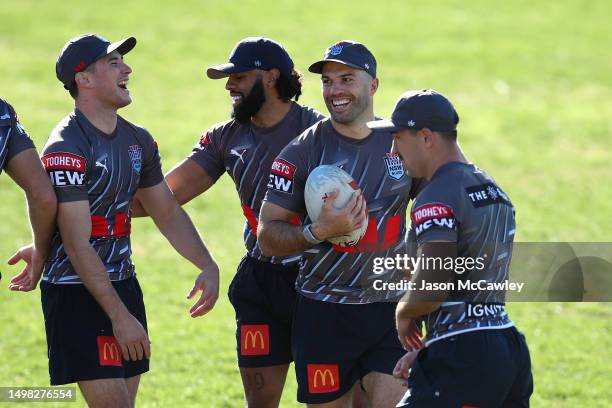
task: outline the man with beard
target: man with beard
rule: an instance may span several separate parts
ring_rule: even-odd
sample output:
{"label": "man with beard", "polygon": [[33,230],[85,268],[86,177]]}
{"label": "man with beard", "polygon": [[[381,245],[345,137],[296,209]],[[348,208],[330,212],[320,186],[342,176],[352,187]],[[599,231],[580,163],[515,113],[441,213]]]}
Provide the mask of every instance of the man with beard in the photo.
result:
{"label": "man with beard", "polygon": [[19,121],[16,113],[12,106],[0,98],[0,171],[5,170],[9,175],[25,192],[33,235],[33,245],[21,248],[7,263],[15,265],[21,258],[26,257],[31,260],[22,271],[11,279],[9,289],[16,291],[29,291],[36,288],[42,272],[44,261],[47,256],[52,235],[54,231],[57,202],[52,186],[43,168],[33,142]]}
{"label": "man with beard", "polygon": [[[230,286],[228,295],[235,310],[237,326],[236,334],[238,363],[248,407],[278,407],[289,365],[292,360],[290,336],[295,295],[295,280],[301,255],[298,251],[278,257],[264,257],[258,248],[257,229],[259,211],[267,186],[275,181],[269,177],[268,170],[281,149],[304,130],[323,118],[321,114],[310,108],[295,103],[301,94],[301,76],[294,68],[293,62],[286,50],[278,43],[268,38],[248,37],[239,42],[231,52],[228,63],[210,67],[206,72],[210,79],[228,78],[225,87],[229,92],[233,102],[232,119],[215,125],[203,134],[190,155],[166,175],[166,180],[180,204],[184,204],[206,191],[226,172],[234,181],[246,221],[243,236],[247,251]],[[192,316],[201,316],[197,311]]]}
{"label": "man with beard", "polygon": [[[402,386],[392,376],[394,365],[403,354],[394,325],[394,310],[401,293],[377,293],[372,286],[372,279],[391,280],[397,271],[389,268],[378,275],[373,274],[374,258],[391,256],[403,247],[406,208],[410,198],[415,196],[418,184],[405,174],[397,155],[390,155],[392,140],[390,132],[371,131],[365,124],[373,119],[373,97],[378,87],[375,58],[364,45],[353,41],[341,41],[328,48],[323,59],[311,65],[309,71],[321,74],[323,96],[331,117],[309,128],[282,151],[272,166],[275,179],[283,181],[269,186],[262,208],[258,233],[262,252],[269,256],[284,256],[300,251],[304,253],[297,282],[298,292],[292,338],[298,388],[298,400],[311,406],[349,407],[355,390],[363,387],[370,407],[393,407],[403,394]],[[353,196],[345,207],[337,209],[332,205],[338,193],[332,193],[325,202],[319,219],[313,222],[307,217],[304,200],[304,188],[307,177],[314,168],[322,164],[336,165],[352,175],[363,191],[361,196]],[[354,247],[342,247],[325,241],[329,238],[344,235],[362,226],[368,213],[368,227],[363,239]],[[303,220],[303,225],[293,225],[295,217]],[[282,188],[290,182],[291,189]]]}
{"label": "man with beard", "polygon": [[147,130],[122,118],[116,112],[131,103],[128,85],[131,70],[122,57],[137,44],[133,36],[114,43],[94,34],[87,34],[68,41],[62,50],[56,64],[56,75],[75,100],[75,109],[53,129],[43,151],[42,161],[58,196],[57,231],[52,240],[49,258],[45,265],[41,287],[41,297],[46,329],[51,385],[57,385],[77,382],[89,406],[133,407],[141,374],[148,371],[151,349],[142,292],[136,278],[135,267],[131,259],[130,210],[133,198],[137,196],[160,230],[181,255],[202,271],[192,293],[201,288],[204,292],[193,308],[211,309],[218,296],[218,268],[188,216],[177,203],[163,178],[157,145]]}

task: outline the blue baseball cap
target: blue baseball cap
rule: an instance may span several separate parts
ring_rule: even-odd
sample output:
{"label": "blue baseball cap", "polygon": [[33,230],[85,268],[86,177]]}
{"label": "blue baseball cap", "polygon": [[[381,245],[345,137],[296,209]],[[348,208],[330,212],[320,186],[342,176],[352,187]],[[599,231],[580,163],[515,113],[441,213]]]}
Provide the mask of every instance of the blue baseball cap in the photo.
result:
{"label": "blue baseball cap", "polygon": [[70,40],[65,44],[56,62],[56,77],[64,84],[64,88],[69,89],[75,79],[75,74],[84,70],[90,65],[98,60],[114,51],[118,51],[121,55],[125,55],[135,47],[137,40],[133,37],[129,37],[113,43],[98,35],[94,34],[86,34]]}
{"label": "blue baseball cap", "polygon": [[338,42],[326,49],[323,59],[311,64],[309,68],[309,72],[322,74],[323,65],[327,62],[335,62],[366,71],[372,78],[376,78],[376,73],[377,63],[374,56],[365,45],[351,40],[343,40]]}
{"label": "blue baseball cap", "polygon": [[390,119],[378,120],[367,122],[368,129],[380,130],[394,132],[404,129],[420,129],[427,128],[433,131],[454,131],[459,121],[459,117],[451,102],[444,96],[434,90],[425,89],[423,90],[414,90],[408,91],[402,94],[397,101]]}
{"label": "blue baseball cap", "polygon": [[268,38],[262,37],[249,37],[242,40],[235,46],[230,55],[228,62],[208,68],[206,72],[207,76],[212,79],[220,79],[228,76],[233,73],[245,72],[256,69],[267,70],[277,68],[282,74],[290,74],[294,68],[294,64],[288,53],[281,44]]}

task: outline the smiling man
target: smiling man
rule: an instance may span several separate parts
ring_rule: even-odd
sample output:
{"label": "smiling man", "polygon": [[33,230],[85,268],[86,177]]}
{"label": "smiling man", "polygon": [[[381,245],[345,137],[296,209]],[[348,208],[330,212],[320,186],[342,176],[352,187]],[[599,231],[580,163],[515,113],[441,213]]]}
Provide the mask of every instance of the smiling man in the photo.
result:
{"label": "smiling man", "polygon": [[148,131],[118,116],[116,111],[132,102],[128,87],[129,77],[132,71],[122,58],[137,44],[133,36],[113,44],[94,33],[71,39],[63,48],[56,63],[56,75],[75,100],[75,109],[52,130],[43,152],[42,162],[50,177],[58,198],[58,231],[53,237],[50,254],[44,269],[41,285],[41,295],[47,338],[51,385],[77,382],[89,406],[129,407],[134,405],[140,377],[149,367],[150,347],[143,299],[131,257],[130,230],[130,209],[133,198],[137,196],[158,227],[180,254],[202,271],[194,292],[202,288],[202,295],[194,307],[209,310],[217,299],[219,273],[218,268],[190,220],[178,204],[164,181],[157,145]]}
{"label": "smiling man", "polygon": [[229,298],[235,310],[237,327],[236,334],[238,361],[247,407],[278,407],[289,365],[292,360],[290,339],[293,312],[296,293],[294,287],[301,253],[270,257],[263,256],[258,245],[257,229],[260,207],[268,184],[277,182],[268,173],[275,157],[287,144],[304,130],[324,117],[319,112],[295,102],[301,94],[301,75],[294,68],[294,64],[288,52],[276,41],[262,37],[249,37],[240,41],[231,52],[228,62],[206,69],[207,76],[212,79],[226,79],[225,87],[232,100],[232,119],[214,125],[203,134],[190,156],[165,175],[167,182],[179,202],[184,204],[206,191],[226,172],[234,181],[246,221],[244,227],[243,238],[247,253],[241,262],[229,289]]}
{"label": "smiling man", "polygon": [[[374,279],[391,280],[396,268],[386,268],[378,274],[374,273],[374,259],[390,257],[401,247],[405,226],[405,214],[409,199],[415,195],[419,185],[404,173],[398,157],[390,154],[392,139],[390,132],[371,131],[365,124],[374,119],[374,96],[378,88],[376,58],[363,44],[352,41],[341,41],[326,49],[323,59],[312,64],[308,70],[321,75],[322,93],[331,117],[309,128],[281,152],[272,168],[272,173],[291,183],[291,189],[284,189],[282,184],[269,186],[262,209],[259,228],[260,246],[264,254],[278,256],[304,251],[297,282],[298,297],[294,320],[292,340],[298,386],[298,400],[311,406],[334,407],[349,407],[357,389],[364,389],[368,407],[394,407],[403,393],[402,387],[391,375],[396,361],[403,353],[394,324],[395,303],[401,294],[380,295],[371,285]],[[307,177],[313,169],[323,164],[336,165],[351,174],[363,191],[363,196],[352,198],[344,208],[336,210],[332,204],[336,194],[327,199],[319,219],[314,222],[307,217],[304,199],[304,190]],[[362,226],[366,218],[366,210],[369,216],[368,227],[363,239],[354,247],[340,247],[327,242],[328,238],[344,235]],[[305,225],[296,225],[292,222],[297,216]]]}

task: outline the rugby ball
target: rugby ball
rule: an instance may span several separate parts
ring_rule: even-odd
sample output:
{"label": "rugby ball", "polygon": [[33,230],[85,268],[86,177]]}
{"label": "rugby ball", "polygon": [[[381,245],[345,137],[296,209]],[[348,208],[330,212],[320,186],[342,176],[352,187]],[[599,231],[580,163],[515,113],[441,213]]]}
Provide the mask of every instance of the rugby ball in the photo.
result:
{"label": "rugby ball", "polygon": [[[348,173],[336,166],[332,165],[322,165],[315,168],[309,175],[306,182],[304,193],[305,204],[310,219],[314,222],[318,220],[324,203],[330,193],[338,190],[339,194],[334,203],[334,207],[339,209],[345,206],[355,192],[361,193],[360,187]],[[349,234],[331,238],[328,241],[339,246],[351,246],[356,245],[366,232],[368,222],[366,209],[366,219],[362,227],[353,231]]]}

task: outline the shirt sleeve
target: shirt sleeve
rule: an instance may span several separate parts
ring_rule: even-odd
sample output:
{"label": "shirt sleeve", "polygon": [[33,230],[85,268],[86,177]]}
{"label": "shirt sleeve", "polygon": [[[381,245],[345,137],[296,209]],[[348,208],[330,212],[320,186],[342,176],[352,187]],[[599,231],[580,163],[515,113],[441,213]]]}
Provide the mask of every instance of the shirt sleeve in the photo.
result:
{"label": "shirt sleeve", "polygon": [[161,158],[159,152],[158,145],[150,134],[146,131],[144,131],[145,135],[143,143],[143,164],[139,182],[139,188],[147,188],[158,184],[163,181],[164,178],[161,165]]}
{"label": "shirt sleeve", "polygon": [[87,153],[89,150],[83,141],[78,138],[74,138],[75,142],[73,143],[68,130],[65,130],[65,135],[52,135],[43,150],[41,159],[44,167],[50,178],[59,202],[64,202],[88,200],[88,182],[87,173],[91,162]]}
{"label": "shirt sleeve", "polygon": [[203,168],[208,175],[215,181],[225,172],[223,152],[221,146],[221,140],[222,132],[214,129],[209,129],[201,135],[199,141],[195,144],[189,157],[189,159],[194,160],[199,166]]}
{"label": "shirt sleeve", "polygon": [[284,148],[279,155],[274,161],[270,171],[266,194],[264,200],[294,212],[301,213],[305,211],[304,194],[305,185],[308,174],[308,167],[304,152],[306,150],[305,145],[300,143],[296,139]]}
{"label": "shirt sleeve", "polygon": [[3,125],[2,133],[4,133],[4,137],[8,137],[7,146],[7,152],[5,164],[9,162],[14,156],[23,151],[32,148],[36,147],[26,131],[22,126],[19,121],[15,111],[11,105],[7,104],[9,115],[8,122],[6,122],[6,127]]}
{"label": "shirt sleeve", "polygon": [[433,241],[446,241],[457,242],[458,236],[458,215],[457,213],[458,207],[453,199],[442,192],[438,193],[429,186],[430,188],[426,190],[417,197],[411,211],[411,227],[414,232],[417,245]]}

